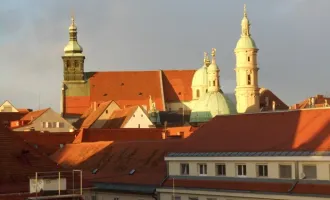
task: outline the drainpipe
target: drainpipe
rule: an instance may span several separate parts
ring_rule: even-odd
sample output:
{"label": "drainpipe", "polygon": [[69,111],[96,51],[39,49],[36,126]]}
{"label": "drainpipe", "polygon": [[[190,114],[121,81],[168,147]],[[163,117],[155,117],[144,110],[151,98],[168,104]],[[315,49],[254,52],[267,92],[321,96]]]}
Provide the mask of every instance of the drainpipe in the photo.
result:
{"label": "drainpipe", "polygon": [[292,192],[295,188],[296,186],[299,182],[299,163],[297,160],[294,165],[295,165],[295,181],[291,187],[288,191],[288,193],[292,193]]}

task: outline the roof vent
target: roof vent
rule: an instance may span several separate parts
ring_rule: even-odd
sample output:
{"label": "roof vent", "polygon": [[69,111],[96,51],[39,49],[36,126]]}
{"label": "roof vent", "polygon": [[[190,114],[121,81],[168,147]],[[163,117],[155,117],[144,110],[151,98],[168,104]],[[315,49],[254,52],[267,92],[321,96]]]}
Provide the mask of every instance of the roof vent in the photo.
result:
{"label": "roof vent", "polygon": [[134,174],[136,170],[134,169],[132,169],[129,173],[129,175],[133,175]]}
{"label": "roof vent", "polygon": [[104,94],[103,95],[103,96],[107,96],[107,93],[106,93]]}
{"label": "roof vent", "polygon": [[140,93],[137,95],[142,96],[142,92],[138,92]]}
{"label": "roof vent", "polygon": [[98,172],[98,168],[96,168],[92,170],[92,174],[96,174]]}
{"label": "roof vent", "polygon": [[124,86],[124,83],[121,83],[121,86]]}

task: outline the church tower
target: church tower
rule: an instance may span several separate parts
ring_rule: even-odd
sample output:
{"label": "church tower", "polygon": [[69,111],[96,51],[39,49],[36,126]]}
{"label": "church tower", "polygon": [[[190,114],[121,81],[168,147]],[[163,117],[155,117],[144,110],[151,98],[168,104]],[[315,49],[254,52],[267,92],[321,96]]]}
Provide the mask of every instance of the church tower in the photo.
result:
{"label": "church tower", "polygon": [[69,41],[67,45],[65,46],[64,51],[64,56],[62,56],[64,68],[64,82],[84,82],[84,64],[85,56],[81,53],[83,53],[83,49],[79,44],[77,40],[77,29],[74,18],[73,16],[71,19],[71,24],[69,28]]}
{"label": "church tower", "polygon": [[260,97],[258,83],[258,69],[257,57],[258,49],[254,41],[251,36],[250,31],[250,23],[247,14],[246,9],[246,5],[244,5],[244,15],[241,24],[241,36],[238,42],[234,51],[236,56],[236,69],[235,67],[236,75],[236,86],[235,93],[237,104],[237,113],[252,113],[260,111]]}
{"label": "church tower", "polygon": [[218,92],[220,91],[219,78],[219,69],[216,63],[216,57],[215,59],[216,53],[216,49],[214,48],[212,48],[212,52],[211,54],[212,58],[212,62],[211,63],[208,67],[207,71],[208,79],[208,92]]}

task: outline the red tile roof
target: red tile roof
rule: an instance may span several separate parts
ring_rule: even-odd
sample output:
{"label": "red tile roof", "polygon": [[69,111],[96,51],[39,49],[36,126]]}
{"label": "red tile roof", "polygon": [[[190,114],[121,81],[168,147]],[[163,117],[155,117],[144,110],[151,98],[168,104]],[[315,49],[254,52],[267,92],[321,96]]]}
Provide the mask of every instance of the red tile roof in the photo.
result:
{"label": "red tile roof", "polygon": [[84,129],[80,132],[76,138],[73,143],[89,142],[106,141],[129,141],[150,140],[160,140],[162,139],[162,135],[163,129],[151,128],[123,128],[119,129]]}
{"label": "red tile roof", "polygon": [[[180,187],[185,188],[211,189],[224,190],[231,190],[235,191],[239,190],[243,191],[264,192],[269,192],[284,193],[289,194],[288,192],[291,188],[294,182],[290,183],[276,182],[261,182],[235,181],[211,180],[174,179],[175,187],[180,188]],[[293,190],[292,193],[301,194],[317,194],[330,195],[330,184],[316,184],[298,183]],[[164,187],[172,187],[173,183],[173,179],[169,177],[164,183]]]}
{"label": "red tile roof", "polygon": [[37,119],[38,118],[48,110],[51,108],[47,108],[47,109],[38,110],[30,112],[25,115],[19,120],[26,121],[30,121],[31,124],[35,119]]}
{"label": "red tile roof", "polygon": [[314,98],[315,103],[315,107],[324,107],[325,102],[327,101],[327,102],[330,106],[330,97],[327,97],[323,95],[319,94],[313,97],[308,98],[299,103],[292,106],[293,109],[300,109],[309,108],[309,104],[310,98]]}
{"label": "red tile roof", "polygon": [[130,107],[118,110],[115,110],[110,117],[108,121],[104,124],[103,128],[105,129],[114,128],[118,129],[119,128],[123,128],[135,112],[138,108],[140,106],[130,106]]}
{"label": "red tile roof", "polygon": [[299,110],[251,114],[244,114],[224,116],[217,116],[210,121],[199,128],[189,137],[185,140],[182,151],[204,152],[235,151],[273,151],[296,150],[330,150],[330,109],[311,109],[309,110]]}
{"label": "red tile roof", "polygon": [[191,85],[193,77],[194,74],[196,70],[163,70],[162,73],[163,88],[164,92],[165,102],[175,102],[185,100],[183,101],[188,101],[192,100],[192,94]]}
{"label": "red tile roof", "polygon": [[183,138],[187,138],[188,137],[196,130],[197,130],[197,127],[189,126],[184,126],[182,127],[171,127],[166,129],[170,136],[178,135],[182,135]]}
{"label": "red tile roof", "polygon": [[[94,105],[92,103],[92,106],[87,109],[76,123],[74,124],[76,128],[90,128],[94,123],[102,114],[108,107],[113,101],[105,101],[107,102],[103,102],[98,105]],[[97,103],[95,102],[95,104],[99,104]],[[95,108],[93,107],[95,106]]]}
{"label": "red tile roof", "polygon": [[[180,140],[157,140],[159,141],[121,142],[99,142],[89,143],[73,144],[67,145],[62,149],[55,153],[52,158],[59,163],[66,167],[79,168],[85,170],[84,175],[87,180],[97,182],[117,183],[124,184],[159,185],[165,177],[166,171],[166,165],[164,161],[164,157],[168,152],[175,151],[180,144]],[[95,169],[99,170],[95,175],[90,172]],[[129,175],[129,172],[134,169],[136,170],[133,175]]]}
{"label": "red tile roof", "polygon": [[11,121],[15,121],[21,119],[25,114],[26,113],[12,112],[0,112],[0,127],[8,126],[9,128],[10,122]]}
{"label": "red tile roof", "polygon": [[[47,132],[42,133],[40,132],[15,132],[17,131],[10,133],[13,134],[18,135],[27,143],[34,147],[40,152],[45,153],[48,155],[55,153],[60,147],[60,144],[66,144],[71,143],[74,141],[75,137],[78,133],[70,132],[62,132],[58,133],[54,132],[51,133]],[[36,147],[35,145],[37,145],[37,149]]]}
{"label": "red tile roof", "polygon": [[91,105],[90,96],[66,96],[64,100],[64,113],[69,115],[71,114],[75,115],[76,114],[83,114],[85,110]]}
{"label": "red tile roof", "polygon": [[[8,131],[4,129],[0,129],[0,158],[1,162],[0,169],[0,185],[8,184],[8,187],[0,187],[0,193],[19,192],[24,192],[28,191],[29,186],[28,181],[28,176],[33,176],[36,171],[42,172],[43,171],[55,171],[60,169],[57,165],[46,156],[41,154],[35,149],[31,146],[24,142],[18,135],[12,134]],[[23,183],[25,184],[25,187],[22,187]]]}
{"label": "red tile roof", "polygon": [[[264,109],[261,111],[271,111],[272,109],[272,102],[275,101],[275,110],[287,110],[289,109],[288,105],[287,105],[278,97],[271,91],[268,89],[264,88],[260,88],[260,107]],[[266,99],[267,97],[268,99],[268,104],[267,106]]]}
{"label": "red tile roof", "polygon": [[151,95],[156,104],[156,108],[160,110],[164,110],[163,98],[161,88],[162,88],[160,78],[161,75],[160,71],[114,71],[112,72],[95,72],[89,80],[90,86],[90,101],[106,101],[113,100],[117,102],[120,106],[122,108],[127,105],[144,105],[148,106],[149,95]]}

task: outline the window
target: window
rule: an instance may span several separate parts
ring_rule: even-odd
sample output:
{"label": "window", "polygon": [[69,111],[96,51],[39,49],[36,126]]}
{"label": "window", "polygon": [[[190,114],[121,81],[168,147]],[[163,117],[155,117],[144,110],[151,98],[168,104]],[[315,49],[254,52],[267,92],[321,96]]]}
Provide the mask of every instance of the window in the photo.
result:
{"label": "window", "polygon": [[141,117],[143,117],[143,114],[141,114]]}
{"label": "window", "polygon": [[52,126],[53,128],[57,128],[57,122],[52,122]]}
{"label": "window", "polygon": [[316,165],[303,165],[303,171],[305,175],[305,179],[316,179],[317,177],[317,172]]}
{"label": "window", "polygon": [[265,97],[265,103],[268,108],[269,105],[269,97]]}
{"label": "window", "polygon": [[213,86],[215,86],[215,81],[213,81]]}
{"label": "window", "polygon": [[47,122],[48,126],[48,128],[53,128],[52,123],[51,122]]}
{"label": "window", "polygon": [[189,200],[198,200],[198,197],[189,197]]}
{"label": "window", "polygon": [[268,175],[268,166],[266,165],[257,165],[257,175],[260,177],[267,177]]}
{"label": "window", "polygon": [[114,200],[119,200],[119,197],[114,197]]}
{"label": "window", "polygon": [[189,164],[185,163],[181,164],[181,175],[189,175]]}
{"label": "window", "polygon": [[247,84],[250,85],[251,85],[251,75],[249,75],[251,74],[247,75]]}
{"label": "window", "polygon": [[237,176],[246,176],[246,165],[240,164],[241,165],[237,165]]}
{"label": "window", "polygon": [[64,122],[59,122],[59,128],[64,128]]}
{"label": "window", "polygon": [[108,114],[108,110],[106,110],[105,113]]}
{"label": "window", "polygon": [[216,165],[216,174],[219,176],[225,176],[226,174],[226,165],[224,164],[220,164]]}
{"label": "window", "polygon": [[250,62],[250,56],[247,57],[248,62]]}
{"label": "window", "polygon": [[206,200],[217,200],[217,198],[206,198]]}
{"label": "window", "polygon": [[7,105],[4,105],[3,110],[2,108],[2,112],[12,112],[12,106],[8,105],[10,106]]}
{"label": "window", "polygon": [[174,198],[172,199],[177,200],[181,200],[181,196],[174,196]]}
{"label": "window", "polygon": [[291,179],[292,177],[292,168],[291,170],[292,166],[290,165],[279,165],[279,177],[282,178],[287,178]]}
{"label": "window", "polygon": [[46,128],[47,124],[46,126],[46,122],[41,122],[42,124],[42,128]]}
{"label": "window", "polygon": [[198,89],[196,92],[196,97],[199,98],[200,96],[200,91]]}
{"label": "window", "polygon": [[97,196],[96,195],[92,195],[91,198],[91,200],[97,200]]}
{"label": "window", "polygon": [[207,165],[205,164],[198,164],[199,174],[200,175],[206,175],[207,173]]}
{"label": "window", "polygon": [[138,128],[140,128],[140,124],[138,124]]}

